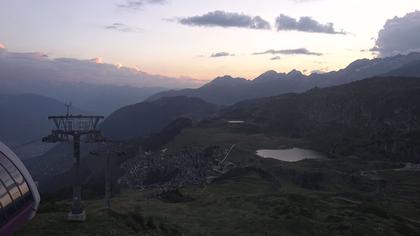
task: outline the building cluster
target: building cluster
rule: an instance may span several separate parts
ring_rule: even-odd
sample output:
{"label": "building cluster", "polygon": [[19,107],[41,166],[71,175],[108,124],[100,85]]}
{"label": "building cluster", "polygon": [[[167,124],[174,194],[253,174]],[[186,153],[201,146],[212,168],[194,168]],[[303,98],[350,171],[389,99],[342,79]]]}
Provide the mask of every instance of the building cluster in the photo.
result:
{"label": "building cluster", "polygon": [[134,158],[128,160],[121,166],[125,173],[119,180],[120,183],[134,189],[146,189],[153,188],[170,189],[177,188],[189,185],[198,185],[206,183],[209,177],[220,175],[220,163],[225,157],[229,150],[229,147],[213,147],[207,148],[189,147],[175,153],[162,152],[154,153],[143,153]]}

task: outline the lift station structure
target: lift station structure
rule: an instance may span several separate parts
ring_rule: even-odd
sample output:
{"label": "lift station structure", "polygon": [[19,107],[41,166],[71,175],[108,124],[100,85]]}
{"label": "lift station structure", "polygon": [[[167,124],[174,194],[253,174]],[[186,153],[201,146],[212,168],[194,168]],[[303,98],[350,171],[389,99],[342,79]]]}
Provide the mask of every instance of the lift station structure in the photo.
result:
{"label": "lift station structure", "polygon": [[86,214],[81,205],[81,187],[80,164],[80,145],[81,141],[89,143],[95,143],[104,142],[101,132],[98,129],[98,125],[105,116],[95,116],[73,115],[69,113],[70,104],[66,104],[67,110],[67,114],[63,116],[51,116],[47,118],[54,123],[54,127],[52,131],[48,136],[43,138],[42,141],[48,143],[56,143],[60,142],[73,143],[73,150],[74,162],[72,170],[73,174],[73,194],[71,210],[68,215],[68,220],[73,221],[86,221]]}

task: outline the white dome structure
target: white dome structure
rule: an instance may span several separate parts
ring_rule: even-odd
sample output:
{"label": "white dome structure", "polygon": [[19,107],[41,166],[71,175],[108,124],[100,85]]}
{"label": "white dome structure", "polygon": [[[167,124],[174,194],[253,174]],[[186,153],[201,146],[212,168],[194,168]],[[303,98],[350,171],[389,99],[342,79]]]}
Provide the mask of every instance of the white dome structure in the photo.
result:
{"label": "white dome structure", "polygon": [[29,220],[33,218],[39,205],[40,200],[40,196],[36,185],[30,174],[22,162],[7,146],[0,142],[0,236],[6,236],[13,235],[14,232]]}

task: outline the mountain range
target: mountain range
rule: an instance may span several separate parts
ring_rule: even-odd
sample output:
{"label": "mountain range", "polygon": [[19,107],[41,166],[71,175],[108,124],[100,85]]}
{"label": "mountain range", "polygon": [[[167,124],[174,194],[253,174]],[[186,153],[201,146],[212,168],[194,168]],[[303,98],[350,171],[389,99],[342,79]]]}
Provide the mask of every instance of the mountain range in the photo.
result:
{"label": "mountain range", "polygon": [[[0,103],[2,114],[0,129],[0,139],[6,143],[13,146],[23,144],[46,134],[51,126],[45,118],[50,115],[61,114],[65,113],[64,102],[70,97],[75,107],[74,111],[83,111],[90,114],[108,114],[113,112],[105,121],[102,127],[106,135],[114,139],[124,139],[148,135],[158,132],[172,121],[181,117],[199,120],[215,114],[221,105],[230,105],[244,100],[290,93],[300,93],[315,88],[327,87],[364,79],[368,77],[380,75],[387,76],[405,76],[420,77],[420,52],[386,58],[364,59],[355,61],[344,69],[330,73],[305,75],[298,71],[294,70],[286,74],[269,71],[252,80],[227,76],[217,78],[197,89],[172,90],[158,93],[152,96],[145,102],[141,103],[145,98],[155,92],[162,91],[164,88],[141,88],[126,86],[103,85],[79,82],[55,81],[40,76],[45,73],[37,69],[33,79],[29,77],[27,72],[18,70],[13,73],[10,68],[0,71]],[[50,98],[33,94],[24,94],[27,91],[33,91],[39,94],[47,94]],[[27,68],[28,72],[34,70]],[[5,77],[1,75],[10,75]]]}
{"label": "mountain range", "polygon": [[267,71],[253,80],[248,80],[241,78],[234,78],[230,76],[219,77],[197,89],[170,90],[158,93],[148,98],[149,102],[150,101],[163,97],[180,96],[197,97],[212,103],[224,105],[230,105],[243,100],[256,98],[273,96],[288,93],[300,93],[316,87],[320,88],[344,84],[375,76],[385,75],[390,76],[394,75],[401,76],[411,76],[415,77],[420,76],[420,53],[411,53],[407,55],[399,55],[394,57],[356,60],[343,69],[322,74],[316,73],[306,75],[297,70],[293,70],[288,73],[279,73],[275,71]]}
{"label": "mountain range", "polygon": [[[268,71],[253,80],[249,80],[227,76],[219,77],[197,89],[191,89],[175,90],[158,93],[148,99],[144,102],[122,108],[111,114],[105,121],[102,126],[105,134],[111,138],[124,139],[146,136],[159,131],[173,120],[182,117],[198,120],[216,112],[217,106],[211,104],[230,105],[241,101],[292,93],[302,93],[309,90],[314,92],[318,88],[330,87],[362,80],[374,76],[420,76],[420,53],[412,53],[407,55],[402,55],[386,58],[364,59],[355,61],[344,69],[323,74],[316,74],[306,75],[296,70],[287,73],[278,73],[274,71]],[[287,110],[282,115],[277,116],[278,120],[286,119]],[[272,128],[275,129],[282,126],[281,122],[277,126]],[[251,117],[255,114],[248,114],[244,117]],[[285,128],[293,128],[289,124]]]}
{"label": "mountain range", "polygon": [[[138,153],[139,145],[145,150],[157,151],[174,141],[178,135],[182,135],[183,129],[188,129],[187,136],[193,139],[202,140],[198,135],[219,133],[221,137],[231,137],[237,136],[250,142],[261,142],[256,137],[282,138],[282,140],[297,140],[308,148],[324,153],[332,159],[336,158],[356,156],[365,159],[418,163],[420,151],[420,105],[420,78],[387,76],[389,77],[376,77],[328,88],[315,88],[301,94],[293,93],[244,101],[228,107],[222,107],[205,102],[197,98],[180,97],[162,98],[152,102],[148,101],[125,107],[115,112],[101,124],[101,129],[107,138],[125,140],[124,144],[130,146]],[[68,179],[72,161],[71,147],[60,144],[42,156],[26,160],[28,168],[46,183],[42,188],[57,188],[63,185],[62,179]],[[244,124],[229,125],[226,120],[242,120]],[[93,169],[101,166],[102,160],[98,160],[90,166]],[[87,147],[83,146],[83,152],[88,155]],[[83,159],[87,161],[92,158],[87,156]],[[139,137],[143,139],[126,140]]]}

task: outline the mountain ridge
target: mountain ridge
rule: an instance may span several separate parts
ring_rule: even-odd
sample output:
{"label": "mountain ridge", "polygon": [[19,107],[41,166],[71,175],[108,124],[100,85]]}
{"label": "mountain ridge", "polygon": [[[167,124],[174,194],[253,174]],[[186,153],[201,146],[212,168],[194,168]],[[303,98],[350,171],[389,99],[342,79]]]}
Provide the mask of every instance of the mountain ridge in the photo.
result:
{"label": "mountain ridge", "polygon": [[419,147],[420,129],[418,118],[420,114],[420,108],[417,104],[420,100],[420,77],[374,77],[367,79],[353,82],[348,84],[318,89],[313,89],[301,94],[293,93],[264,98],[243,101],[225,109],[222,116],[228,120],[243,120],[258,127],[261,132],[294,138],[303,138],[309,140],[313,143],[313,148],[329,154],[347,156],[368,153],[370,157],[377,156],[384,156],[391,159],[420,162],[418,155],[420,151]]}
{"label": "mountain ridge", "polygon": [[142,137],[158,132],[173,121],[179,118],[188,118],[195,121],[208,117],[215,113],[219,110],[219,106],[206,102],[201,99],[179,96],[177,97],[163,98],[153,101],[147,101],[123,107],[113,113],[101,123],[101,129],[105,137],[113,139],[126,139]]}
{"label": "mountain ridge", "polygon": [[242,100],[279,95],[285,93],[297,93],[304,92],[315,87],[328,87],[347,83],[375,76],[387,75],[410,76],[420,76],[420,71],[416,70],[416,63],[411,67],[407,67],[413,63],[420,62],[420,53],[412,53],[405,55],[398,55],[393,57],[368,59],[359,59],[349,64],[346,68],[336,71],[329,72],[321,74],[317,73],[306,75],[299,71],[293,70],[288,73],[279,73],[273,70],[270,70],[251,80],[229,76],[218,77],[199,88],[195,89],[173,90],[161,92],[153,95],[146,100],[151,101],[163,97],[180,96],[197,97],[209,102],[222,105],[231,105]]}

